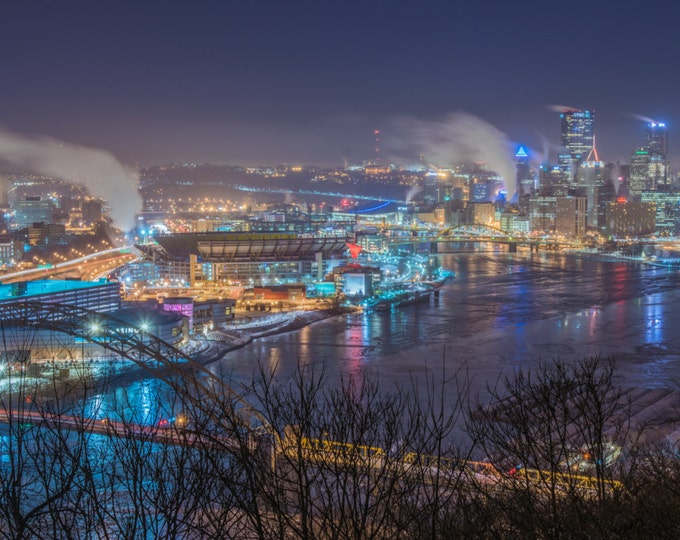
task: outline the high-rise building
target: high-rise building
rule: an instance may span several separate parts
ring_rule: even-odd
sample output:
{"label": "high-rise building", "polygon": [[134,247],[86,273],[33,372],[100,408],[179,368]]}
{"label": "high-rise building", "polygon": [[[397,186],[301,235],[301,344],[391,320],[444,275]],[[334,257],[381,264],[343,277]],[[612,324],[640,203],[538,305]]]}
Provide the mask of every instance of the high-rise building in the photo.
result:
{"label": "high-rise building", "polygon": [[526,149],[524,146],[519,146],[515,155],[516,171],[516,186],[519,196],[526,196],[533,195],[535,188],[534,178],[530,166],[530,159]]}
{"label": "high-rise building", "polygon": [[578,196],[587,198],[587,226],[592,227],[597,227],[598,216],[597,212],[598,202],[598,188],[604,185],[607,172],[604,162],[600,160],[597,150],[594,144],[594,136],[593,139],[593,146],[586,159],[582,161],[578,167],[574,181],[575,192]]}
{"label": "high-rise building", "polygon": [[584,236],[586,231],[586,216],[587,202],[586,197],[559,197],[556,199],[555,214],[555,232],[560,235],[571,237],[579,238]]}
{"label": "high-rise building", "polygon": [[630,193],[633,197],[638,196],[644,191],[651,190],[651,183],[648,177],[648,171],[650,160],[649,150],[644,147],[639,147],[632,153],[630,160],[630,168],[629,187]]}
{"label": "high-rise building", "polygon": [[530,198],[530,216],[531,230],[534,232],[547,233],[551,233],[555,231],[556,211],[556,202],[557,198],[553,196],[539,196]]}
{"label": "high-rise building", "polygon": [[667,129],[666,124],[662,122],[650,122],[647,127],[646,138],[646,147],[652,155],[657,155],[666,159],[668,152]]}
{"label": "high-rise building", "polygon": [[653,203],[656,209],[655,224],[655,233],[660,235],[669,236],[677,236],[680,232],[680,193],[674,193],[651,191],[651,192],[642,192],[641,197],[642,202]]}
{"label": "high-rise building", "polygon": [[570,167],[562,165],[551,165],[543,164],[539,169],[539,194],[542,196],[567,196],[570,184]]}
{"label": "high-rise building", "polygon": [[625,237],[638,236],[652,234],[656,228],[656,204],[651,202],[634,202],[622,200],[617,202],[609,203],[606,214],[606,219],[605,234],[612,236]]}
{"label": "high-rise building", "polygon": [[610,177],[609,179],[605,180],[605,183],[597,188],[597,222],[588,224],[598,229],[603,234],[606,230],[607,224],[606,220],[607,216],[607,209],[610,203],[615,202],[618,196],[616,183],[618,179],[615,180]]}
{"label": "high-rise building", "polygon": [[642,191],[666,191],[670,187],[672,176],[667,155],[668,147],[667,128],[664,122],[650,122],[647,126],[644,145],[635,150],[631,156],[630,167],[630,194],[638,200]]}
{"label": "high-rise building", "polygon": [[560,113],[561,123],[561,142],[564,152],[560,154],[560,165],[571,165],[572,175],[575,175],[577,169],[581,162],[585,160],[593,148],[594,144],[594,131],[593,127],[594,121],[594,112],[587,110],[583,111],[577,110],[567,110]]}

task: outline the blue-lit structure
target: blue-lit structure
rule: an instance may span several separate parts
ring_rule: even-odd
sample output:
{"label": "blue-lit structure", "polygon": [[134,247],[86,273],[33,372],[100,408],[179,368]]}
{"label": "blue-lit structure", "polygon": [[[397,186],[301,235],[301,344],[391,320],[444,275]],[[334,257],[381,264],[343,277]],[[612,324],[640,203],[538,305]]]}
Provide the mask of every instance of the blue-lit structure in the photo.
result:
{"label": "blue-lit structure", "polygon": [[[71,306],[78,309],[100,314],[108,319],[115,321],[115,332],[122,335],[143,332],[153,335],[171,344],[178,344],[187,337],[188,324],[185,318],[178,314],[144,309],[121,309],[120,285],[116,282],[101,281],[97,282],[45,280],[0,285],[0,313],[30,305],[54,306],[57,310]],[[103,355],[103,349],[95,343],[33,325],[31,320],[18,321],[0,318],[0,357],[10,361],[17,358],[24,362],[34,359],[47,359],[74,360]],[[26,318],[31,316],[32,311],[26,310]],[[77,320],[70,324],[80,324]]]}
{"label": "blue-lit structure", "polygon": [[104,281],[96,282],[61,280],[38,280],[0,285],[0,304],[12,303],[29,301],[55,303],[77,306],[83,308],[106,313],[120,309],[121,305],[120,286],[117,282],[110,282]]}
{"label": "blue-lit structure", "polygon": [[530,158],[526,148],[523,146],[519,146],[515,154],[516,174],[516,185],[520,196],[532,195],[535,187],[533,174],[532,174],[530,166]]}

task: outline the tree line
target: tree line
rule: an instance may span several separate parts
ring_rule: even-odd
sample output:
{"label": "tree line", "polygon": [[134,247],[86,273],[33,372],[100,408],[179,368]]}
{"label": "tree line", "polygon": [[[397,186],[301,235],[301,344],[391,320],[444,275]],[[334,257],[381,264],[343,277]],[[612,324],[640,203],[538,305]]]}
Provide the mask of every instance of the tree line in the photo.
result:
{"label": "tree line", "polygon": [[[368,375],[330,384],[324,373],[303,367],[284,381],[263,369],[236,393],[213,384],[202,374],[183,369],[166,377],[167,391],[159,416],[182,415],[183,421],[154,429],[172,430],[175,444],[159,444],[152,436],[153,430],[142,431],[123,394],[115,412],[119,428],[106,435],[94,432],[109,424],[91,411],[102,390],[101,382],[85,376],[39,384],[19,370],[0,394],[4,421],[0,428],[0,538],[126,539],[169,538],[180,539],[303,539],[598,538],[680,538],[680,469],[676,449],[664,443],[644,444],[644,426],[632,425],[628,395],[615,384],[615,363],[610,359],[590,358],[577,361],[556,360],[542,363],[534,372],[518,371],[490,389],[482,402],[471,395],[464,371],[443,380],[389,387]],[[82,418],[81,426],[59,421],[67,418]]]}

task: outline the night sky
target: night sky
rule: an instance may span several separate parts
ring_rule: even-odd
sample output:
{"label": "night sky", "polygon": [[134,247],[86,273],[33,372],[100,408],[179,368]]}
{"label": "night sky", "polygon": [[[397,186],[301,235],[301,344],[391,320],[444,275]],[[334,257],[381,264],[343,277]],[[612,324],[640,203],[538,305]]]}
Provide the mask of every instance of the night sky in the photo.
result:
{"label": "night sky", "polygon": [[402,120],[436,121],[455,111],[477,116],[505,132],[513,143],[523,143],[541,151],[559,144],[559,118],[547,105],[595,109],[598,147],[604,161],[628,160],[631,151],[643,141],[644,124],[635,114],[668,122],[674,170],[680,166],[680,42],[678,35],[680,4],[669,1],[624,2],[402,1],[294,1],[120,1],[19,0],[3,2],[0,11],[0,127],[30,137],[45,135],[72,143],[107,149],[130,165],[177,161],[252,164],[300,163],[333,165],[372,158],[372,129],[382,129],[384,156],[400,156],[389,141],[398,136],[403,140]]}

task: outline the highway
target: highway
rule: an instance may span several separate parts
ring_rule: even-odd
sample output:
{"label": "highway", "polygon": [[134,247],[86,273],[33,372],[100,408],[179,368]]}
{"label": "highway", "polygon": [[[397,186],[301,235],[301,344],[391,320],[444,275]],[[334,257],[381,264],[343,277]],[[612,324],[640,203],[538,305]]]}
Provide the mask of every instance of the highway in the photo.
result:
{"label": "highway", "polygon": [[46,268],[36,268],[10,273],[0,276],[0,283],[7,284],[22,281],[28,281],[53,278],[62,275],[69,274],[84,280],[93,280],[100,276],[105,274],[122,265],[137,259],[141,255],[132,245],[118,248],[107,249],[64,262],[56,264]]}

